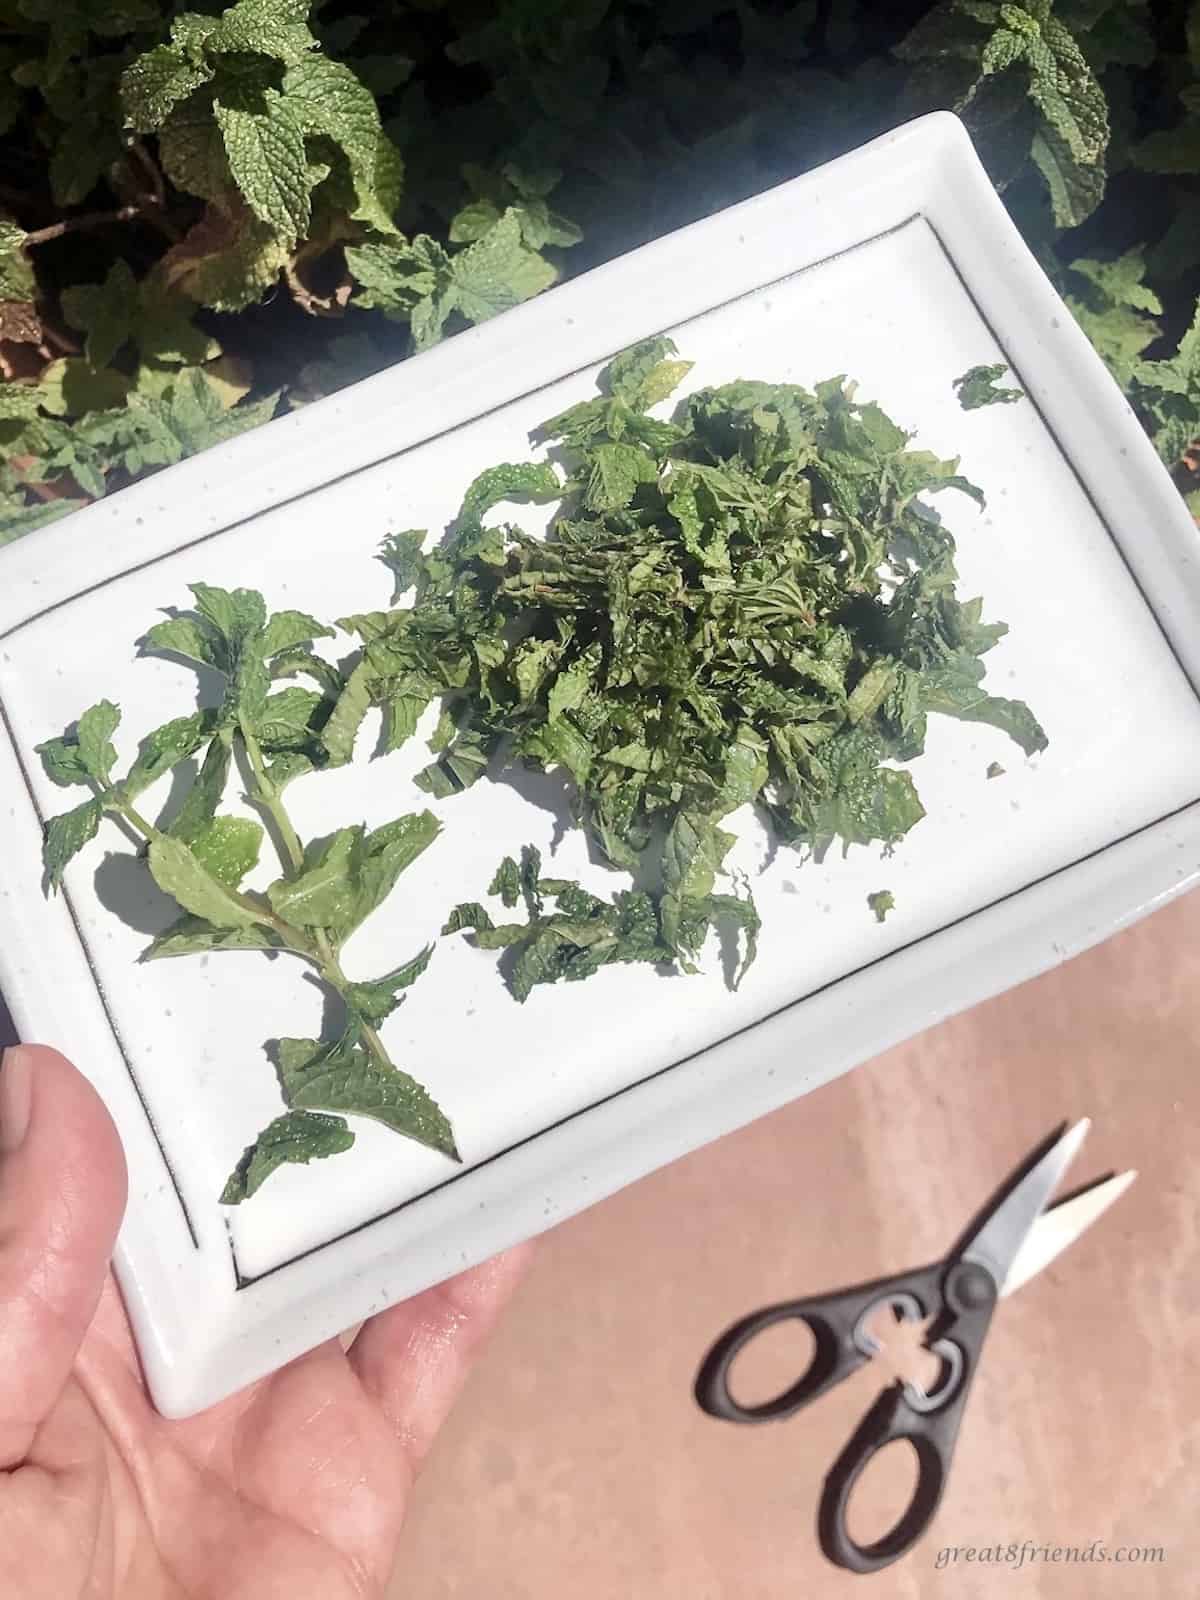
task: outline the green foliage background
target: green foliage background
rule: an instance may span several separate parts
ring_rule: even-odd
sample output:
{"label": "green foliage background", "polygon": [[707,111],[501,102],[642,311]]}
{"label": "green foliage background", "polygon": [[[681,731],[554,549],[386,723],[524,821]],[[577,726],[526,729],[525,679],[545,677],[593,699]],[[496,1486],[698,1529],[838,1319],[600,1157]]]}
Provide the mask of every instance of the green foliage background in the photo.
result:
{"label": "green foliage background", "polygon": [[170,0],[0,0],[0,543],[289,407],[300,406],[648,239],[827,160],[912,116],[937,107],[959,111],[1019,225],[1130,398],[1194,511],[1200,508],[1200,0],[937,0],[795,0],[389,0],[368,9],[358,0],[241,0],[186,9]]}

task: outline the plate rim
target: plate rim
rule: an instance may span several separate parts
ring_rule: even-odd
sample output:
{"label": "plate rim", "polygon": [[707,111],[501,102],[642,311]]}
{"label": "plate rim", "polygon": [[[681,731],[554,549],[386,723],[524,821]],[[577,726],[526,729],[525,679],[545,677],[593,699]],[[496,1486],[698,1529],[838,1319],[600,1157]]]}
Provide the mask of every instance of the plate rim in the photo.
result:
{"label": "plate rim", "polygon": [[[929,226],[1102,519],[1194,689],[1200,679],[1200,643],[1191,647],[1182,622],[1200,608],[1200,573],[1173,607],[1162,583],[1180,583],[1179,555],[1196,530],[1132,411],[1038,266],[988,181],[960,122],[936,112],[792,181],[643,247],[422,355],[148,479],[0,551],[0,644],[60,605],[390,457],[395,457],[604,359],[635,340],[737,299],[738,293],[712,294],[702,274],[692,274],[691,307],[663,319],[659,299],[638,299],[631,337],[629,307],[597,332],[578,311],[621,292],[621,279],[663,269],[699,243],[774,236],[772,251],[727,265],[722,282],[746,295],[842,254],[836,249],[808,261],[786,218],[792,207],[832,203],[838,193],[887,186],[894,216],[886,226],[862,227],[848,249],[862,246],[921,216]],[[1168,881],[1162,845],[1179,835],[1200,848],[1200,801],[849,973],[725,1039],[543,1129],[432,1190],[252,1278],[241,1280],[230,1240],[236,1286],[224,1317],[200,1339],[184,1314],[165,1314],[154,1227],[131,1208],[118,1247],[118,1266],[153,1399],[166,1416],[189,1415],[326,1337],[332,1299],[351,1323],[374,1309],[359,1279],[385,1243],[366,1254],[350,1240],[391,1225],[385,1254],[412,1238],[433,1198],[454,1183],[469,1197],[471,1250],[427,1283],[542,1229],[716,1136],[775,1108],[889,1045],[1094,943],[1196,882],[1200,868]],[[802,1079],[778,1069],[796,1042],[784,1019],[805,1007],[804,1033],[819,1032],[873,968],[885,969],[884,988],[915,986],[922,998],[888,1010],[888,1023],[860,1036],[840,1017],[841,1047]],[[291,1340],[252,1338],[277,1315],[278,1276],[343,1245],[341,1269],[303,1275],[301,1301],[328,1302]],[[385,424],[389,406],[440,380],[443,423],[398,447]],[[54,1014],[0,948],[0,981],[23,1036]],[[737,1109],[720,1085],[746,1031],[755,1033],[765,1065],[751,1087],[740,1070]],[[160,532],[145,514],[164,491],[192,497],[190,513]],[[540,329],[544,343],[515,387],[504,353],[536,344]],[[203,1271],[192,1276],[212,1285],[212,1249],[202,1244],[175,1187]],[[31,896],[0,859],[0,882],[16,906]],[[282,496],[268,480],[289,476],[289,464],[303,464],[302,487]],[[36,609],[18,617],[24,582],[43,589]],[[586,1139],[589,1191],[579,1193],[579,1137]],[[19,769],[23,761],[1,697],[0,718]],[[438,1201],[444,1233],[465,1205]],[[540,1208],[550,1189],[566,1197],[548,1218]],[[1088,455],[1096,431],[1118,455]],[[1054,930],[1055,939],[1029,942],[1035,930]],[[677,1082],[665,1091],[653,1082],[673,1073]],[[1121,534],[1142,526],[1140,544]],[[223,476],[216,493],[195,493]],[[540,1161],[521,1148],[541,1143]],[[71,577],[45,583],[47,569]],[[1129,521],[1131,493],[1140,519]],[[661,1115],[674,1101],[676,1121]]]}

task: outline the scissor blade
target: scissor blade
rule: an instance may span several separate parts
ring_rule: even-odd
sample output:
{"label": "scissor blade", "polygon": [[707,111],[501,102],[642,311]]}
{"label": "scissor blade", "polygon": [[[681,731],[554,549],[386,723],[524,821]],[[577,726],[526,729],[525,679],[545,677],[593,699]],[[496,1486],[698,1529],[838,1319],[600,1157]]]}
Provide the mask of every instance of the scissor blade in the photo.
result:
{"label": "scissor blade", "polygon": [[998,1287],[1006,1283],[1010,1268],[1020,1248],[1078,1150],[1090,1126],[1090,1120],[1085,1118],[1066,1131],[1047,1151],[994,1209],[987,1220],[968,1243],[959,1252],[959,1258],[984,1265]]}
{"label": "scissor blade", "polygon": [[1000,1293],[1002,1297],[1013,1293],[1050,1264],[1077,1239],[1127,1191],[1138,1174],[1128,1171],[1100,1183],[1043,1213],[1037,1220],[1014,1258]]}

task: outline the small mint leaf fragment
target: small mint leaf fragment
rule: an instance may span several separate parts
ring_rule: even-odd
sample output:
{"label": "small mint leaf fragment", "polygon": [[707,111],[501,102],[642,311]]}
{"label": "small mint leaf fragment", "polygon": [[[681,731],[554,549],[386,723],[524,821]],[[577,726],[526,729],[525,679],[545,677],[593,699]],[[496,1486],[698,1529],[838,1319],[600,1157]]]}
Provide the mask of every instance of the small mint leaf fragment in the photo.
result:
{"label": "small mint leaf fragment", "polygon": [[1013,403],[1024,398],[1024,391],[1016,388],[999,387],[999,381],[1008,371],[1006,364],[974,366],[952,382],[961,407],[964,411],[977,409],[993,404]]}
{"label": "small mint leaf fragment", "polygon": [[867,902],[874,915],[877,922],[883,923],[889,912],[894,909],[895,903],[894,894],[890,891],[882,890],[868,894]]}
{"label": "small mint leaf fragment", "polygon": [[46,823],[43,847],[43,859],[49,890],[54,891],[61,886],[65,867],[74,857],[97,833],[102,813],[101,801],[92,799],[61,815],[51,819]]}
{"label": "small mint leaf fragment", "polygon": [[353,1145],[355,1138],[343,1117],[314,1112],[290,1110],[270,1123],[246,1151],[228,1180],[220,1197],[220,1204],[234,1206],[251,1197],[274,1171],[284,1164],[304,1164],[346,1151]]}

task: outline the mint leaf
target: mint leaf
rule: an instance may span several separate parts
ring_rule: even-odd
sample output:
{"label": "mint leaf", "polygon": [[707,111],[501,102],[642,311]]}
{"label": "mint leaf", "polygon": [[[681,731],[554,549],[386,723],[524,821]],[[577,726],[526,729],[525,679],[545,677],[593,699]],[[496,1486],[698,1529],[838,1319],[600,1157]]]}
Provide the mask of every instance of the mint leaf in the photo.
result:
{"label": "mint leaf", "polygon": [[245,1153],[227,1182],[219,1200],[222,1205],[236,1205],[251,1197],[274,1171],[284,1164],[306,1164],[347,1150],[353,1145],[355,1137],[343,1118],[319,1113],[292,1110],[277,1118],[267,1126]]}
{"label": "mint leaf", "polygon": [[273,929],[263,925],[232,929],[216,926],[201,918],[184,915],[153,940],[139,958],[144,961],[229,950],[277,950],[283,948],[283,941]]}
{"label": "mint leaf", "polygon": [[116,752],[110,740],[121,720],[120,708],[103,699],[79,717],[77,738],[79,758],[89,777],[101,784],[106,784],[116,761]]}
{"label": "mint leaf", "polygon": [[74,857],[97,833],[102,812],[100,801],[93,799],[83,803],[67,813],[51,819],[46,823],[43,847],[43,860],[49,889],[55,892],[61,885],[65,868]]}
{"label": "mint leaf", "polygon": [[170,721],[144,737],[140,742],[138,756],[120,787],[125,797],[132,800],[178,764],[192,756],[213,732],[215,718],[211,712],[204,711]]}
{"label": "mint leaf", "polygon": [[557,270],[524,244],[518,215],[511,207],[488,232],[453,259],[454,305],[471,321],[480,322],[539,293],[557,280]]}
{"label": "mint leaf", "polygon": [[305,855],[303,871],[293,878],[278,880],[268,888],[267,895],[275,912],[286,921],[301,927],[332,928],[347,920],[361,890],[361,870],[365,829],[361,824],[341,829],[324,844],[310,846]]}
{"label": "mint leaf", "polygon": [[351,759],[356,738],[371,701],[372,674],[366,663],[360,663],[351,673],[321,734],[321,742],[332,764],[344,764]]}
{"label": "mint leaf", "polygon": [[227,888],[237,889],[244,877],[258,862],[263,836],[263,828],[251,819],[228,816],[217,816],[189,843],[192,853],[206,871]]}
{"label": "mint leaf", "polygon": [[208,64],[190,61],[178,48],[163,44],[146,52],[128,66],[121,77],[121,95],[127,126],[144,133],[153,132],[160,128],[176,105],[211,78],[213,70]]}
{"label": "mint leaf", "polygon": [[136,280],[125,261],[116,261],[102,284],[80,285],[62,291],[63,314],[72,327],[86,331],[85,353],[93,368],[105,368],[129,338],[138,314],[138,296]]}
{"label": "mint leaf", "polygon": [[284,240],[292,244],[307,231],[311,213],[311,184],[306,156],[303,125],[285,97],[273,89],[245,90],[236,81],[219,85],[214,111],[232,176],[251,210]]}
{"label": "mint leaf", "polygon": [[398,202],[403,166],[398,154],[383,135],[376,100],[348,66],[321,56],[310,56],[288,69],[282,84],[286,100],[307,134],[323,135],[336,143],[348,162],[356,197],[355,215],[382,233],[397,233],[391,218]]}
{"label": "mint leaf", "polygon": [[402,872],[432,844],[440,832],[441,825],[431,812],[405,814],[365,836],[357,893],[344,919],[337,920],[336,929],[340,938],[345,938],[371,914],[388,896]]}
{"label": "mint leaf", "polygon": [[561,498],[564,486],[549,463],[503,463],[484,471],[474,479],[464,496],[458,519],[460,524],[480,521],[487,511],[502,501],[530,501],[541,503]]}
{"label": "mint leaf", "polygon": [[322,693],[298,687],[290,687],[268,697],[254,722],[255,734],[264,749],[273,754],[284,751],[301,751],[311,744],[315,736],[315,720],[326,701]]}
{"label": "mint leaf", "polygon": [[405,998],[403,991],[410,987],[425,970],[433,953],[433,945],[428,945],[415,957],[382,977],[365,983],[351,984],[346,993],[349,1006],[362,1020],[372,1026],[378,1026],[395,1011]]}
{"label": "mint leaf", "polygon": [[891,891],[883,890],[868,894],[867,903],[874,915],[877,922],[882,924],[890,911],[894,909],[895,903],[894,896]]}
{"label": "mint leaf", "polygon": [[309,644],[313,639],[334,637],[334,630],[320,623],[306,613],[290,610],[272,614],[264,627],[262,643],[262,654],[269,660],[283,652],[301,644]]}
{"label": "mint leaf", "polygon": [[1005,364],[974,366],[952,382],[962,410],[972,410],[998,403],[1003,404],[1012,403],[1024,397],[1024,392],[1019,389],[1000,387],[999,382],[1009,370]]}
{"label": "mint leaf", "polygon": [[369,1117],[457,1161],[459,1157],[450,1125],[437,1103],[417,1081],[399,1069],[382,1067],[358,1050],[348,1064],[316,1068],[303,1075],[288,1096],[293,1107]]}
{"label": "mint leaf", "polygon": [[219,735],[209,745],[197,778],[169,829],[172,836],[188,845],[198,838],[214,817],[223,797],[231,761],[231,745]]}
{"label": "mint leaf", "polygon": [[159,834],[151,840],[148,855],[149,868],[156,883],[163,892],[176,900],[182,909],[219,927],[234,929],[246,928],[268,921],[267,912],[236,896],[205,867],[190,847],[178,838]]}

